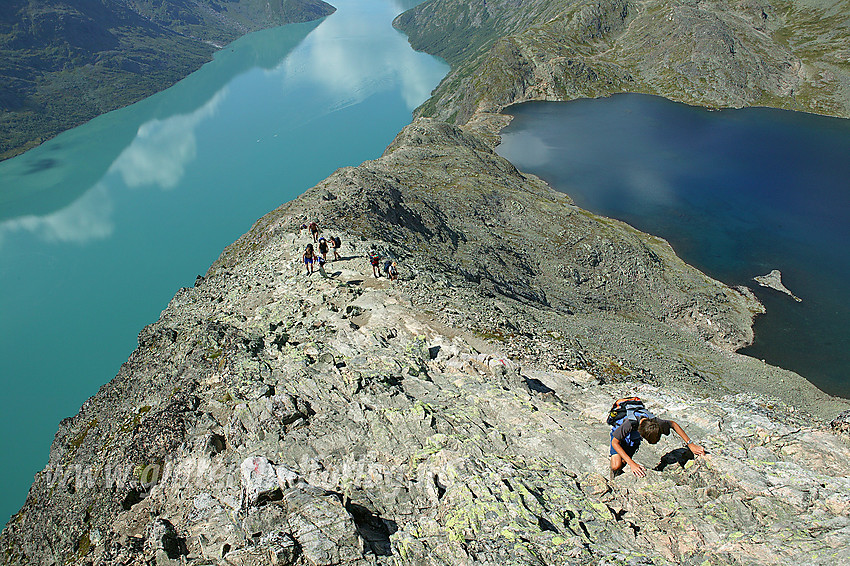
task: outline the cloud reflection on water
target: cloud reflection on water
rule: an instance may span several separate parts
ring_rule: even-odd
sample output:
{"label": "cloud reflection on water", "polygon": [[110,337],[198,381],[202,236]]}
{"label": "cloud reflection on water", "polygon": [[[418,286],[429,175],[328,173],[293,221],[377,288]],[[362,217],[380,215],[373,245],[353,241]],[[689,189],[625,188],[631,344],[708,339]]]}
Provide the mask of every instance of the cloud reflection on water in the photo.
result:
{"label": "cloud reflection on water", "polygon": [[[280,101],[289,107],[288,127],[357,104],[378,93],[397,89],[410,111],[423,102],[448,68],[431,57],[411,50],[405,36],[391,27],[392,19],[403,10],[400,6],[389,3],[370,5],[340,3],[339,11],[317,26],[299,46],[288,54],[277,67],[263,73],[282,83],[285,93],[300,93],[290,106],[291,96]],[[196,111],[143,122],[130,144],[122,151],[96,184],[70,205],[46,215],[28,215],[0,222],[0,247],[9,235],[16,232],[28,232],[45,241],[82,243],[110,237],[114,230],[114,192],[125,188],[158,187],[165,191],[179,186],[189,166],[198,156],[198,128],[219,112],[234,112],[233,107],[222,110],[231,88],[253,71],[248,71],[234,79]]]}
{"label": "cloud reflection on water", "polygon": [[60,242],[83,243],[97,239],[108,238],[114,230],[112,219],[114,207],[108,188],[103,183],[99,183],[70,205],[56,212],[42,216],[28,215],[0,222],[0,248],[9,234],[21,231],[29,232],[46,242]]}
{"label": "cloud reflection on water", "polygon": [[345,17],[331,16],[308,37],[281,65],[285,87],[292,88],[309,82],[319,95],[326,100],[328,111],[336,110],[362,101],[380,92],[398,88],[408,109],[412,111],[429,97],[432,89],[448,71],[448,66],[427,55],[413,51],[404,35],[391,27],[392,21],[404,8],[394,3],[368,7],[339,7]]}
{"label": "cloud reflection on water", "polygon": [[197,157],[197,141],[196,130],[201,123],[216,114],[221,103],[227,96],[228,88],[224,87],[208,102],[192,113],[173,116],[163,120],[156,119],[145,123],[140,127],[134,140],[117,158],[106,174],[115,173],[119,174],[127,187],[133,188],[148,185],[157,185],[162,189],[171,189],[177,186],[183,177],[187,164]]}
{"label": "cloud reflection on water", "polygon": [[522,131],[517,133],[505,134],[502,135],[499,147],[499,153],[502,155],[510,155],[513,163],[519,168],[528,167],[536,167],[546,164],[551,158],[550,154],[553,149],[539,136],[529,131]]}
{"label": "cloud reflection on water", "polygon": [[192,113],[174,116],[164,120],[152,120],[142,125],[132,143],[120,154],[109,168],[102,179],[71,204],[55,212],[43,216],[29,215],[0,222],[0,247],[10,233],[26,231],[47,242],[66,242],[79,244],[110,237],[114,231],[113,213],[115,208],[112,193],[120,185],[114,182],[114,176],[119,175],[125,186],[132,188],[156,184],[163,190],[171,189],[178,185],[184,173],[186,164],[196,157],[197,149],[196,129],[204,120],[214,116],[221,101],[226,97],[228,88],[224,88],[207,103]]}
{"label": "cloud reflection on water", "polygon": [[[569,186],[586,188],[603,186],[613,193],[617,192],[622,197],[661,207],[674,208],[679,201],[675,186],[681,177],[690,170],[702,170],[697,157],[678,159],[675,154],[667,155],[655,145],[644,141],[638,142],[646,147],[641,148],[637,142],[626,151],[617,151],[603,139],[581,134],[580,126],[572,132],[562,124],[553,131],[544,127],[503,133],[501,142],[497,149],[498,154],[508,159],[521,170],[533,170],[563,190]],[[559,181],[564,172],[569,172],[569,182],[565,184]],[[582,190],[583,198],[592,198],[592,191]],[[665,161],[665,167],[658,166],[659,161]],[[631,135],[623,131],[622,135]]]}

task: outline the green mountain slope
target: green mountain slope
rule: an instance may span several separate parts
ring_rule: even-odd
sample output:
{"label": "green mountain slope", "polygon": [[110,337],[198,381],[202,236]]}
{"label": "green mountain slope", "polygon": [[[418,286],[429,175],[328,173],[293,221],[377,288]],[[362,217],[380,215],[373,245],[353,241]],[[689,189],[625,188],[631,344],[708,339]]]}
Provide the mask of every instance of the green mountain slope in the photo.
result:
{"label": "green mountain slope", "polygon": [[433,96],[420,110],[420,114],[465,123],[477,112],[495,112],[512,103],[528,100],[564,100],[623,92],[636,92],[660,95],[677,101],[713,107],[771,106],[839,116],[850,116],[850,4],[840,0],[782,0],[770,3],[753,0],[736,1],[674,2],[662,0],[538,0],[518,8],[513,0],[461,2],[457,0],[431,0],[398,17],[395,25],[409,35],[412,47],[442,56],[452,65],[452,71]]}
{"label": "green mountain slope", "polygon": [[25,151],[62,131],[78,125],[98,115],[134,102],[170,86],[208,61],[216,49],[248,32],[283,24],[314,20],[332,13],[334,8],[320,0],[18,0],[4,0],[0,5],[0,157],[7,158]]}

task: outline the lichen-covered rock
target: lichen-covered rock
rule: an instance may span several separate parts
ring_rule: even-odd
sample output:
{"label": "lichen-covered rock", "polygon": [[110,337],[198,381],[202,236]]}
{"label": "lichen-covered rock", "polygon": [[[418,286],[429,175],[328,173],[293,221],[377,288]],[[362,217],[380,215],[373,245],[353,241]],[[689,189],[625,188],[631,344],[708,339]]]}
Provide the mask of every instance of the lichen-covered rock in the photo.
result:
{"label": "lichen-covered rock", "polygon": [[850,436],[850,410],[841,412],[835,419],[833,419],[830,423],[831,428],[835,431],[839,433],[843,433]]}

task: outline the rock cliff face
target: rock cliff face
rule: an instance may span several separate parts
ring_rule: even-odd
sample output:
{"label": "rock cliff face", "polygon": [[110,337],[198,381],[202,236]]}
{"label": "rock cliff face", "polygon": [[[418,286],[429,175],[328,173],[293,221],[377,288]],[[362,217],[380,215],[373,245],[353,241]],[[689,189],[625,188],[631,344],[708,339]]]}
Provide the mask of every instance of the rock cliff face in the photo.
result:
{"label": "rock cliff face", "polygon": [[[575,208],[566,197],[515,170],[472,131],[421,118],[406,128],[380,159],[340,170],[298,199],[267,215],[226,251],[195,286],[178,292],[158,321],[139,334],[139,347],[112,381],[59,427],[46,469],[37,476],[24,506],[1,534],[2,564],[605,564],[838,564],[850,560],[846,543],[850,530],[850,441],[840,418],[832,429],[824,421],[850,408],[846,401],[828,397],[795,375],[732,352],[749,338],[749,320],[758,306],[748,293],[714,282],[677,259],[663,241]],[[651,468],[646,478],[608,478],[606,413],[614,397],[638,393],[658,415],[676,420],[710,452],[697,460],[676,441],[642,447],[637,459]],[[308,277],[300,258],[309,236],[298,228],[306,219],[317,219],[325,234],[342,236],[341,259]],[[375,279],[364,253],[372,247],[400,264],[401,280]]]}
{"label": "rock cliff face", "polygon": [[682,3],[663,0],[556,0],[531,2],[528,9],[517,10],[511,0],[461,2],[457,0],[432,0],[398,17],[396,25],[410,36],[412,47],[443,56],[452,64],[452,72],[441,84],[434,97],[419,109],[420,114],[464,124],[476,113],[498,111],[515,102],[534,100],[568,100],[580,97],[597,97],[619,92],[634,92],[660,95],[673,100],[712,107],[768,106],[850,117],[850,71],[846,55],[850,46],[850,13],[845,3],[831,1],[815,2],[699,1]]}

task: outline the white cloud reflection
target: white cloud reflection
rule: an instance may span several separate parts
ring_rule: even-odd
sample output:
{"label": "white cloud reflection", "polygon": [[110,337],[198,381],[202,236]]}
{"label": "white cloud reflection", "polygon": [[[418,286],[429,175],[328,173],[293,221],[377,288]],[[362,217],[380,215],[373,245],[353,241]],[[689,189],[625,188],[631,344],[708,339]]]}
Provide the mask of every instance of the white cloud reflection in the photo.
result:
{"label": "white cloud reflection", "polygon": [[114,210],[112,191],[118,183],[110,182],[113,175],[119,175],[125,186],[131,188],[153,185],[165,190],[177,187],[184,174],[186,165],[196,157],[197,144],[196,129],[205,119],[214,116],[221,101],[225,98],[227,91],[226,86],[208,102],[192,113],[174,116],[164,120],[152,120],[140,126],[136,136],[129,146],[119,155],[98,183],[69,205],[57,211],[43,216],[29,215],[0,222],[0,247],[9,234],[22,231],[29,232],[47,242],[86,243],[90,241],[109,238],[114,230],[113,214]]}
{"label": "white cloud reflection", "polygon": [[113,203],[106,186],[100,183],[65,208],[44,216],[28,215],[0,222],[0,247],[4,242],[5,237],[13,232],[27,231],[47,242],[61,242],[84,243],[92,240],[110,237],[114,229],[112,221]]}
{"label": "white cloud reflection", "polygon": [[392,19],[403,10],[401,6],[391,3],[346,5],[340,2],[338,13],[331,16],[311,33],[305,41],[285,59],[279,68],[285,71],[283,79],[287,89],[308,82],[318,85],[316,91],[329,99],[328,112],[360,102],[379,92],[398,89],[408,109],[412,111],[429,97],[432,89],[448,71],[448,66],[427,55],[413,51],[408,44],[406,36],[391,27]]}
{"label": "white cloud reflection", "polygon": [[208,102],[192,113],[173,116],[163,120],[152,120],[141,125],[134,140],[118,157],[107,172],[107,176],[111,173],[119,174],[127,186],[133,188],[148,185],[157,185],[162,189],[171,189],[177,186],[185,173],[186,165],[197,157],[197,142],[196,129],[205,120],[215,115],[222,101],[227,96],[228,88],[224,87]]}
{"label": "white cloud reflection", "polygon": [[646,137],[634,136],[634,144],[609,143],[607,136],[583,132],[583,128],[590,129],[592,125],[571,123],[556,113],[534,118],[515,131],[502,133],[497,153],[509,160],[520,169],[550,178],[555,186],[559,186],[575,197],[581,196],[595,203],[602,194],[610,198],[623,198],[647,204],[674,208],[679,201],[676,180],[694,166],[692,160],[680,158],[674,154],[666,155],[656,145],[646,141]]}
{"label": "white cloud reflection", "polygon": [[[403,8],[388,2],[359,2],[355,0],[341,0],[338,12],[325,20],[269,74],[283,80],[285,92],[298,92],[290,107],[291,122],[304,122],[360,102],[377,93],[398,89],[407,107],[412,110],[427,99],[432,88],[448,70],[448,66],[410,48],[405,36],[391,27],[391,21]],[[0,246],[10,233],[29,232],[46,241],[83,243],[109,237],[113,232],[114,192],[123,188],[158,187],[164,191],[178,187],[185,175],[188,165],[198,157],[198,127],[217,114],[237,78],[218,92],[205,104],[193,112],[149,121],[140,126],[134,139],[120,154],[97,183],[73,203],[62,209],[43,216],[24,216],[0,222]],[[288,105],[290,100],[281,96],[279,104]]]}
{"label": "white cloud reflection", "polygon": [[630,168],[624,168],[621,174],[621,188],[630,194],[633,200],[647,202],[668,207],[674,206],[679,200],[670,175],[660,170],[635,166]]}
{"label": "white cloud reflection", "polygon": [[542,138],[531,131],[521,131],[514,133],[506,133],[501,135],[501,142],[498,147],[498,154],[509,158],[515,166],[521,169],[536,167],[546,164],[551,158],[552,148],[545,143]]}

